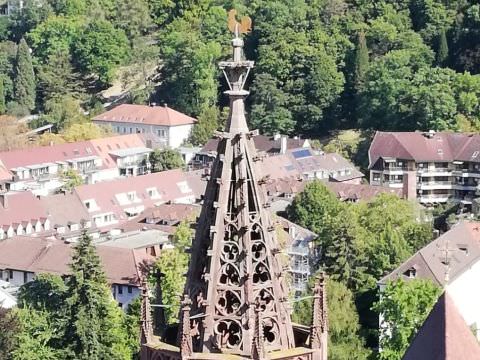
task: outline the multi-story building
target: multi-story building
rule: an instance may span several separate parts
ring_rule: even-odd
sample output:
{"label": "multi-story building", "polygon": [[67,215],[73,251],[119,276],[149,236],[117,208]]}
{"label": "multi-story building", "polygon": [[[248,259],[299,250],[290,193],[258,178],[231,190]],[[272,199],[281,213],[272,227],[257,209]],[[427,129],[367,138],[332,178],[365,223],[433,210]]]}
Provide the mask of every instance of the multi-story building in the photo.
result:
{"label": "multi-story building", "polygon": [[480,179],[480,135],[461,133],[433,132],[377,132],[369,149],[370,184],[375,185],[382,185],[392,188],[403,189],[404,194],[407,198],[416,199],[423,204],[429,204],[444,203],[450,200],[467,204],[471,204],[477,190]]}
{"label": "multi-story building", "polygon": [[7,191],[18,191],[31,190],[34,194],[43,196],[56,191],[62,187],[64,183],[62,175],[65,170],[72,169],[78,172],[86,183],[95,183],[101,181],[115,179],[124,176],[134,176],[148,173],[150,166],[147,158],[152,149],[146,148],[142,138],[136,134],[124,136],[118,136],[79,142],[0,152],[0,189]]}
{"label": "multi-story building", "polygon": [[92,121],[98,125],[109,126],[117,133],[122,134],[132,134],[137,133],[145,135],[148,138],[153,137],[156,143],[171,148],[178,148],[186,140],[187,140],[196,121],[197,120],[166,106],[154,106],[127,104],[122,104],[112,109],[93,118]]}

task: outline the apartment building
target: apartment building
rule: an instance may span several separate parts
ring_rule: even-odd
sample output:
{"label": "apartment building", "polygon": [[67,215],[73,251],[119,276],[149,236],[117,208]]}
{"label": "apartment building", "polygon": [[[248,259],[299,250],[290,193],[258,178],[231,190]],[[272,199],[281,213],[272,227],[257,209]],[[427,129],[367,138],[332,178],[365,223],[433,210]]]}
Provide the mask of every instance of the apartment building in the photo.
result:
{"label": "apartment building", "polygon": [[369,159],[370,181],[371,185],[379,185],[403,190],[405,196],[410,199],[417,199],[421,204],[430,205],[452,201],[470,204],[476,195],[480,178],[480,135],[463,133],[431,132],[377,132],[369,149]]}
{"label": "apartment building", "polygon": [[157,144],[173,148],[178,148],[189,136],[193,127],[197,120],[173,109],[166,106],[153,106],[129,104],[122,104],[104,113],[98,115],[91,120],[98,125],[109,126],[117,133],[122,134],[133,134],[137,133],[153,139]]}
{"label": "apartment building", "polygon": [[142,138],[136,134],[124,136],[118,136],[73,143],[36,147],[11,151],[0,152],[0,189],[4,191],[23,191],[30,190],[36,195],[44,196],[54,192],[61,188],[65,184],[61,174],[68,169],[72,169],[78,172],[86,183],[95,183],[101,181],[110,180],[125,176],[134,176],[149,173],[150,165],[147,158],[152,149],[146,148]]}

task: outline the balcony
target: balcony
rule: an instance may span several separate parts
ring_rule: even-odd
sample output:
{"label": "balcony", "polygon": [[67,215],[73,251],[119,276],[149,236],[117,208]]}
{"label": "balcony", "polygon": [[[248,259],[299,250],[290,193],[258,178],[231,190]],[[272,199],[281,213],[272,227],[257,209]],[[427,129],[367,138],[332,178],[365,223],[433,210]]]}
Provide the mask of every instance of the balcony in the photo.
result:
{"label": "balcony", "polygon": [[429,181],[425,182],[420,182],[417,184],[417,188],[425,190],[442,189],[452,189],[453,187],[453,182],[451,181]]}

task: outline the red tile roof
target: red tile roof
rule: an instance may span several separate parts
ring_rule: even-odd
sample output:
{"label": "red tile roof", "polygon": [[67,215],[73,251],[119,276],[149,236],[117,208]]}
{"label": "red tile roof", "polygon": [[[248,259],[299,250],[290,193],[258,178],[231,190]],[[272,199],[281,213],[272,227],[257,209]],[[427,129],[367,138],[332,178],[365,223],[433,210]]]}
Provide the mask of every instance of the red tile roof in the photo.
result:
{"label": "red tile roof", "polygon": [[152,106],[128,104],[122,104],[112,109],[93,118],[93,121],[130,123],[169,126],[175,126],[193,124],[197,121],[193,118],[166,106]]}
{"label": "red tile roof", "polygon": [[480,347],[470,328],[466,324],[448,293],[444,292],[437,302],[408,348],[402,360],[476,360],[480,359]]}
{"label": "red tile roof", "polygon": [[146,146],[140,136],[136,134],[129,134],[87,141],[29,148],[11,151],[0,152],[0,180],[9,180],[12,176],[10,170],[16,168],[48,163],[52,163],[90,156],[98,156],[102,158],[103,162],[102,168],[114,168],[116,164],[109,154],[110,148],[113,150]]}
{"label": "red tile roof", "polygon": [[35,220],[46,219],[48,215],[48,212],[44,205],[30,192],[20,192],[18,193],[10,193],[2,195],[6,197],[8,206],[6,208],[0,204],[0,226],[8,226],[15,223],[19,224],[25,221],[30,221]]}
{"label": "red tile roof", "polygon": [[[81,185],[74,190],[82,202],[89,200],[94,199],[99,209],[90,212],[91,217],[97,214],[110,213],[115,213],[118,221],[125,221],[129,219],[124,211],[130,208],[143,207],[142,211],[146,208],[152,207],[156,204],[164,203],[169,201],[176,202],[189,202],[184,199],[195,201],[195,196],[188,184],[184,172],[179,169],[175,169],[167,171],[109,181],[86,185]],[[135,192],[137,202],[130,202],[125,204],[121,204],[116,195],[126,196],[128,192]],[[147,193],[150,188],[155,188],[159,196],[153,198]]]}
{"label": "red tile roof", "polygon": [[[31,272],[36,273],[51,273],[61,275],[70,273],[69,264],[71,261],[72,245],[56,240],[50,240],[21,236],[1,241],[0,242],[0,268]],[[99,244],[96,248],[103,265],[109,283],[122,284],[129,284],[139,286],[140,282],[141,271],[153,262],[154,258],[146,254],[145,251],[128,249],[115,247],[101,246]]]}
{"label": "red tile roof", "polygon": [[[384,132],[378,131],[375,135],[369,150],[369,154],[370,166],[373,166],[377,161],[379,157],[389,157],[407,160],[449,162],[456,160],[465,161],[480,161],[480,157],[478,151],[480,151],[480,135],[476,134],[441,132],[429,134],[418,132]],[[476,157],[474,155],[477,150]]]}

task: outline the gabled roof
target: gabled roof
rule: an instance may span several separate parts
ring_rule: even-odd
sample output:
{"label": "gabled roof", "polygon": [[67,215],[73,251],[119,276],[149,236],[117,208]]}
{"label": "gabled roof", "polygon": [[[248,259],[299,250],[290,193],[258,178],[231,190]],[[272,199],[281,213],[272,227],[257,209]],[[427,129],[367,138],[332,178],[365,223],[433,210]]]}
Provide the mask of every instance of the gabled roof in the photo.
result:
{"label": "gabled roof", "polygon": [[461,161],[480,161],[480,135],[476,134],[464,133],[441,132],[433,133],[411,132],[384,132],[378,131],[375,135],[369,150],[370,168],[374,165],[380,157],[387,157],[408,160],[413,160],[418,162],[427,161],[451,162],[456,160]]}
{"label": "gabled roof", "polygon": [[11,179],[12,175],[11,170],[16,168],[61,162],[78,159],[93,158],[102,158],[102,168],[112,168],[116,167],[116,161],[110,156],[110,151],[145,146],[143,139],[137,134],[130,134],[128,135],[122,135],[93,140],[47,146],[34,147],[10,151],[0,152],[0,180],[6,180]]}
{"label": "gabled roof", "polygon": [[151,125],[174,126],[194,124],[197,120],[187,115],[170,108],[167,106],[153,106],[130,104],[122,104],[93,118],[93,121],[108,122],[119,122],[129,124],[146,124]]}
{"label": "gabled roof", "polygon": [[46,207],[30,192],[19,192],[17,193],[9,193],[3,194],[7,201],[7,206],[5,207],[0,204],[0,226],[7,226],[16,223],[21,223],[25,221],[36,221],[41,219],[45,219],[49,216]]}
{"label": "gabled roof", "polygon": [[446,272],[447,268],[445,253],[445,249],[449,249],[448,254],[449,268],[448,266],[449,281],[451,282],[470,268],[470,266],[480,260],[480,222],[474,222],[462,221],[456,225],[449,231],[444,234],[421,249],[403,263],[396,269],[379,281],[380,284],[385,284],[389,279],[393,281],[400,278],[406,280],[410,279],[409,275],[412,268],[416,274],[415,278],[429,279],[441,286],[445,285]]}
{"label": "gabled roof", "polygon": [[465,322],[448,293],[444,292],[435,305],[415,337],[404,355],[403,360],[476,360],[480,359],[480,346],[472,332]]}
{"label": "gabled roof", "polygon": [[[16,270],[37,273],[51,273],[60,275],[64,275],[70,272],[69,264],[71,261],[72,245],[56,240],[48,240],[41,238],[35,238],[22,236],[0,241],[0,268]],[[140,277],[142,269],[150,264],[155,259],[142,251],[106,246],[97,246],[97,251],[103,265],[109,283],[140,285]]]}
{"label": "gabled roof", "polygon": [[[191,202],[184,200],[189,199],[192,203],[196,197],[189,186],[185,175],[183,171],[179,169],[172,170],[104,182],[78,186],[74,191],[83,203],[93,199],[98,209],[92,207],[89,212],[90,216],[106,213],[114,213],[118,221],[124,221],[128,219],[125,211],[130,208],[141,209],[138,213],[147,208],[170,201],[175,202]],[[135,201],[130,201],[126,198],[128,193],[135,193]]]}

